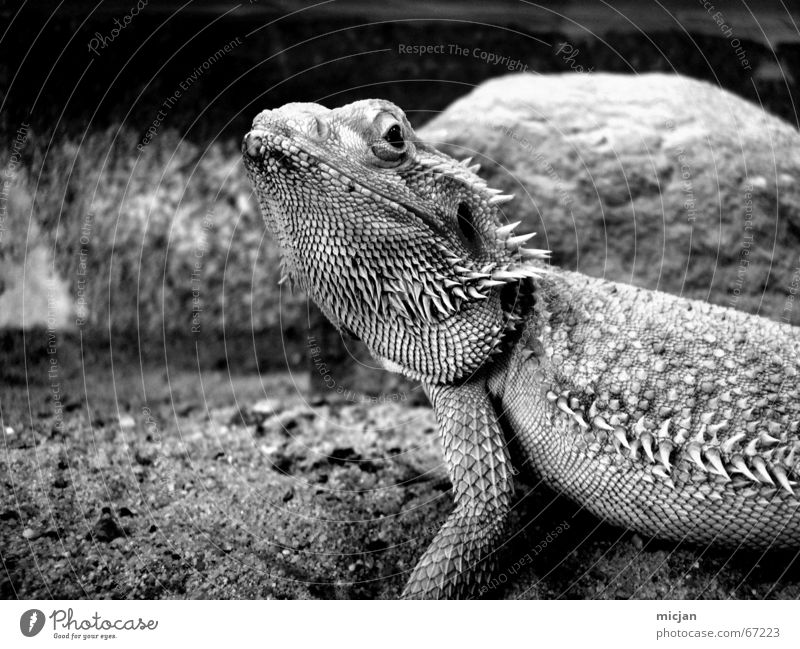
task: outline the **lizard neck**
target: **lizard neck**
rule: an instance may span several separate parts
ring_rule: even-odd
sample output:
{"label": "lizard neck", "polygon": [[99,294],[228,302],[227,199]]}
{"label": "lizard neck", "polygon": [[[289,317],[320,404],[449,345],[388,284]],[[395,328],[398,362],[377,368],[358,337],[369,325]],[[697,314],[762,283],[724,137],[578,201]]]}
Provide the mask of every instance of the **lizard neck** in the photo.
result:
{"label": "lizard neck", "polygon": [[351,226],[352,245],[336,245],[338,220],[324,216],[315,220],[313,236],[306,219],[298,217],[287,219],[283,227],[285,258],[291,275],[322,309],[326,316],[340,329],[361,340],[386,369],[401,373],[410,378],[433,384],[451,383],[465,379],[484,367],[502,347],[504,338],[519,319],[514,312],[518,305],[519,281],[496,287],[483,293],[448,293],[446,282],[451,269],[442,259],[442,252],[433,246],[420,247],[414,254],[402,254],[407,244],[408,231],[387,218],[380,232],[374,232],[356,222]]}
{"label": "lizard neck", "polygon": [[[511,285],[493,291],[487,299],[464,302],[454,314],[441,320],[408,317],[406,311],[395,310],[397,304],[391,301],[381,307],[383,313],[390,317],[375,317],[374,313],[364,314],[359,311],[345,308],[326,315],[338,326],[361,340],[386,369],[429,384],[452,384],[466,380],[490,367],[516,344],[522,331],[526,316],[533,304],[533,281],[527,280],[517,285]],[[323,273],[308,286],[315,300],[324,304],[317,293],[331,293]]]}
{"label": "lizard neck", "polygon": [[[334,311],[326,310],[326,315],[340,328],[360,339],[387,370],[401,373],[410,378],[432,384],[451,383],[467,378],[484,367],[501,348],[510,323],[502,308],[502,301],[499,295],[494,295],[485,300],[465,302],[456,313],[442,320],[410,317],[388,298],[380,305],[381,317],[346,308],[339,308]],[[316,302],[323,304],[320,293],[330,294],[330,288],[322,276],[306,285]]]}

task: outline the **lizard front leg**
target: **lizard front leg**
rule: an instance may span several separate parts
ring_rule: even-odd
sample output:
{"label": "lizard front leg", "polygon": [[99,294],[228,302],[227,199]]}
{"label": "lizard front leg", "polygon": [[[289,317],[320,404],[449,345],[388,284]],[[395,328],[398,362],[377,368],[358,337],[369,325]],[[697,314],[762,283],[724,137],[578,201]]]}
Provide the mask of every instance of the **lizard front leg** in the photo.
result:
{"label": "lizard front leg", "polygon": [[461,385],[427,385],[426,390],[433,405],[439,427],[445,460],[453,486],[455,508],[415,568],[403,594],[404,598],[464,598],[477,596],[491,578],[494,568],[497,544],[503,534],[512,496],[512,472],[503,434],[483,381],[470,381]]}

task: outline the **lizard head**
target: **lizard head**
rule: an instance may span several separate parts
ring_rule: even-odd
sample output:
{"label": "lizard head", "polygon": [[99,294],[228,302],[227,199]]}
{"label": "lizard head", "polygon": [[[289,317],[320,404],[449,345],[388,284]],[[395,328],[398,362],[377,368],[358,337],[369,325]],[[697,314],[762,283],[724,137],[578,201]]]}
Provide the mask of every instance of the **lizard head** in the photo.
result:
{"label": "lizard head", "polygon": [[360,338],[386,367],[429,382],[453,382],[481,369],[519,319],[513,308],[521,287],[544,270],[538,260],[547,253],[519,247],[532,235],[511,236],[515,224],[502,225],[500,206],[510,198],[489,188],[467,161],[459,162],[418,139],[402,110],[386,100],[363,100],[333,110],[310,103],[294,103],[259,113],[243,142],[243,159],[265,218],[281,247],[284,273],[303,287],[337,326]]}

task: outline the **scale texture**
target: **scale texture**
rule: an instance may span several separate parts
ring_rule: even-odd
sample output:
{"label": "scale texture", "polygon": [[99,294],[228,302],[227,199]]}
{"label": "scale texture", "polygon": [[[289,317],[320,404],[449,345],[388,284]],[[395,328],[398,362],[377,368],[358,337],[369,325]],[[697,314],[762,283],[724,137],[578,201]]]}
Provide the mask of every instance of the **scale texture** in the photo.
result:
{"label": "scale texture", "polygon": [[547,252],[524,247],[532,235],[514,236],[515,223],[504,224],[501,207],[512,198],[486,186],[468,160],[459,162],[418,140],[400,108],[383,100],[366,100],[333,110],[314,104],[293,104],[258,114],[243,143],[244,160],[267,222],[280,243],[285,277],[308,292],[337,327],[364,342],[385,368],[422,381],[434,406],[456,507],[416,567],[403,594],[408,597],[473,597],[491,580],[507,525],[515,468],[530,467],[551,486],[606,520],[660,538],[733,546],[786,548],[799,545],[800,419],[800,330],[721,307],[554,269],[546,264]]}

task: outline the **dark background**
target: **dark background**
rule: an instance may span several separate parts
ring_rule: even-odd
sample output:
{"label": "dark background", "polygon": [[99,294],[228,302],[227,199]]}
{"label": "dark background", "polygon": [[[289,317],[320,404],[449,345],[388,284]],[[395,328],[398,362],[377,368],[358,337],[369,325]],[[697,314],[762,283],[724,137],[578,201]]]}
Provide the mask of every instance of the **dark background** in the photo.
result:
{"label": "dark background", "polygon": [[795,123],[798,91],[795,75],[800,73],[800,37],[787,11],[792,3],[767,1],[754,3],[747,9],[741,3],[719,3],[747,52],[753,71],[743,69],[732,54],[731,46],[702,4],[688,0],[663,1],[661,10],[648,2],[481,2],[385,3],[342,1],[322,3],[284,2],[151,2],[98,57],[88,51],[88,42],[98,32],[106,37],[134,3],[114,0],[100,3],[70,2],[3,3],[0,18],[6,26],[0,47],[0,83],[7,93],[1,128],[12,133],[20,122],[28,120],[36,131],[61,136],[123,123],[146,131],[161,103],[194,68],[225,43],[238,37],[243,41],[221,66],[212,67],[168,115],[164,123],[197,141],[223,136],[240,137],[258,110],[293,101],[320,101],[334,106],[373,94],[420,109],[416,122],[425,121],[424,111],[440,111],[475,84],[505,72],[504,68],[468,55],[417,56],[398,53],[398,45],[452,43],[504,53],[538,73],[570,71],[570,64],[554,52],[564,39],[579,45],[581,62],[597,71],[636,73],[652,71],[675,72],[716,83]]}

